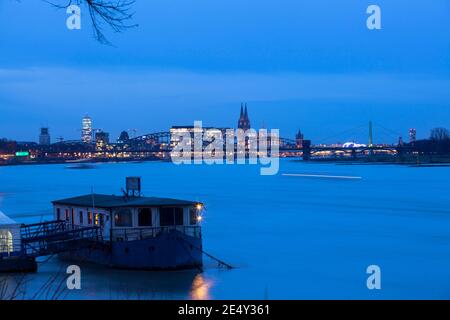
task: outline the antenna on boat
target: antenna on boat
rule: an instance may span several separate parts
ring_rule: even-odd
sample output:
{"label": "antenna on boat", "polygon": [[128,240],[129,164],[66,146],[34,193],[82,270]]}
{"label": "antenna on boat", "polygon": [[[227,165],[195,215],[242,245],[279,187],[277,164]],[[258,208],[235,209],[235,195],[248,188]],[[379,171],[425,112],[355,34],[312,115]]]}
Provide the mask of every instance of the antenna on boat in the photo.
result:
{"label": "antenna on boat", "polygon": [[91,192],[92,208],[93,212],[92,213],[94,216],[95,212],[95,204],[94,189],[92,185],[91,187]]}

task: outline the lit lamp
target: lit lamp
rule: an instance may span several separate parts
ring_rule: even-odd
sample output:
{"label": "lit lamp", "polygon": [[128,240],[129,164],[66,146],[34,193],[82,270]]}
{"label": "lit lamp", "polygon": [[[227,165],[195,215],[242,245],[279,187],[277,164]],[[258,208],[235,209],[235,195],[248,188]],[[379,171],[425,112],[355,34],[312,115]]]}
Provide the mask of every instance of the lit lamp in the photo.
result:
{"label": "lit lamp", "polygon": [[196,219],[197,223],[200,223],[203,219],[202,215],[201,214],[202,208],[203,210],[203,205],[201,203],[197,203],[195,207],[197,211],[197,214]]}

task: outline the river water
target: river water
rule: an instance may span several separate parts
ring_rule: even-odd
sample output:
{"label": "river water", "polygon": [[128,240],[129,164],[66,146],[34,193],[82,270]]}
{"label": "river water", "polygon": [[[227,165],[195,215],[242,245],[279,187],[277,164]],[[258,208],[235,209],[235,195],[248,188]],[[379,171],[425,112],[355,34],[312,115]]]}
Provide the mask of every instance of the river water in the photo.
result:
{"label": "river water", "polygon": [[[22,277],[14,275],[0,277],[12,289],[17,282],[21,283],[19,297],[42,299],[310,299],[333,299],[450,298],[450,167],[413,167],[394,165],[342,165],[330,163],[304,163],[284,159],[280,165],[280,173],[275,176],[260,176],[260,167],[253,165],[176,165],[166,162],[122,163],[97,164],[93,170],[70,170],[64,165],[48,165],[0,167],[0,210],[19,222],[36,222],[52,218],[50,201],[92,192],[119,195],[126,176],[142,176],[144,195],[204,201],[207,210],[203,222],[203,245],[205,250],[236,267],[231,270],[221,269],[205,257],[205,271],[143,272],[116,270],[82,263],[82,290],[65,290],[64,274],[68,263],[53,257],[41,260],[38,273]],[[368,265],[378,265],[381,269],[381,290],[367,290]]]}

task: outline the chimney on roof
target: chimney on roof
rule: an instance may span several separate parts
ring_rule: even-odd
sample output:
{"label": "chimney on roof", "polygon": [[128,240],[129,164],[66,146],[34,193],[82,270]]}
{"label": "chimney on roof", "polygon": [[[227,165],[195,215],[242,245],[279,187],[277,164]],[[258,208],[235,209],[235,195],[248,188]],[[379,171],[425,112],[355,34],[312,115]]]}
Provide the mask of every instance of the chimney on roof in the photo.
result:
{"label": "chimney on roof", "polygon": [[137,177],[135,176],[133,177],[126,177],[126,195],[129,196],[136,197],[140,197],[141,195],[141,177]]}

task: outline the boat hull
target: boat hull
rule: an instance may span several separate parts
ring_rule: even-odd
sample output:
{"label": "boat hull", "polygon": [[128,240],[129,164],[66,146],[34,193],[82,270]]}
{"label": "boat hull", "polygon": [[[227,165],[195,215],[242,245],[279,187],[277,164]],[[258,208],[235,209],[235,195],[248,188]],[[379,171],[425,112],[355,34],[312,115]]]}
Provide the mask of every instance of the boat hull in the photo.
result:
{"label": "boat hull", "polygon": [[162,234],[156,237],[132,241],[112,242],[102,246],[96,246],[86,249],[84,248],[59,254],[59,256],[64,259],[73,261],[94,263],[114,268],[141,270],[171,270],[201,268],[203,263],[202,260],[202,239],[189,236],[179,232],[172,232],[174,233]]}
{"label": "boat hull", "polygon": [[0,259],[0,273],[13,273],[32,272],[36,272],[37,270],[37,264],[35,259],[34,258],[26,257],[14,257],[10,258]]}

